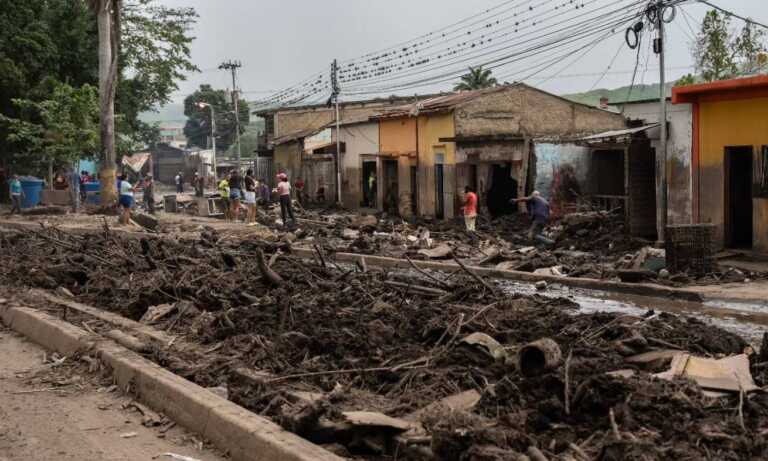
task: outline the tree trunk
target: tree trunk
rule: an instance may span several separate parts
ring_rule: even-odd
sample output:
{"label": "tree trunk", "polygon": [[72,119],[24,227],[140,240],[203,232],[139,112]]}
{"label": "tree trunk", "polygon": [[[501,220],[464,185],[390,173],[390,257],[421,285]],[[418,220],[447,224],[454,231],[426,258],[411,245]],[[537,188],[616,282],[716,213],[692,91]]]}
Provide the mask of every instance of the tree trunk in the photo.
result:
{"label": "tree trunk", "polygon": [[98,23],[99,49],[99,80],[100,114],[101,165],[99,174],[102,204],[110,204],[115,202],[117,198],[116,183],[116,175],[115,116],[114,112],[115,92],[115,85],[117,73],[117,53],[115,53],[115,44],[114,17],[119,14],[119,3],[112,0],[98,0],[95,5]]}

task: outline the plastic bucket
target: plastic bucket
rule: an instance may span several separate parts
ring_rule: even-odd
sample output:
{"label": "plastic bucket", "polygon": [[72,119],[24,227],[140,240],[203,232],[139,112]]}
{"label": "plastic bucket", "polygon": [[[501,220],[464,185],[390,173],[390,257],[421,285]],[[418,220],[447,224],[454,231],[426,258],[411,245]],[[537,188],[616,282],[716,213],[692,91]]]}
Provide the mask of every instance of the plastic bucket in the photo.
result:
{"label": "plastic bucket", "polygon": [[44,183],[44,180],[34,179],[22,179],[20,183],[24,194],[22,199],[21,208],[26,209],[36,207],[40,202],[40,198]]}

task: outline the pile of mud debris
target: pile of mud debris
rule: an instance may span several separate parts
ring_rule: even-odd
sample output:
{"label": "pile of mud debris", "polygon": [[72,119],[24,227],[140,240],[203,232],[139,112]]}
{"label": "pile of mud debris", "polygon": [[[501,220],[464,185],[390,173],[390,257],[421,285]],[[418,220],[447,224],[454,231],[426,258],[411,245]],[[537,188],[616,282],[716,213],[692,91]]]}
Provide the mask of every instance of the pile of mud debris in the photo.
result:
{"label": "pile of mud debris", "polygon": [[[742,271],[736,268],[716,266],[712,272],[702,274],[684,270],[674,273],[667,271],[664,250],[655,250],[649,241],[629,236],[625,228],[623,215],[617,212],[589,211],[569,214],[553,221],[544,234],[555,243],[550,246],[535,245],[527,237],[530,219],[525,214],[512,214],[491,221],[481,215],[476,232],[467,232],[460,220],[434,222],[424,219],[409,222],[383,214],[373,215],[359,215],[335,209],[298,211],[298,227],[285,238],[298,246],[311,247],[319,244],[331,251],[416,259],[451,259],[454,253],[472,265],[549,275],[633,282],[651,282],[671,286],[709,285],[749,281],[768,278],[768,272]],[[274,219],[262,219],[262,224],[281,230]]]}
{"label": "pile of mud debris", "polygon": [[154,345],[146,355],[171,370],[206,387],[225,387],[230,399],[343,456],[356,459],[523,460],[754,460],[768,458],[768,396],[759,388],[768,383],[765,355],[758,354],[739,337],[696,320],[651,312],[643,317],[614,314],[581,314],[569,300],[504,294],[492,283],[465,270],[449,275],[424,271],[415,276],[351,266],[338,267],[326,257],[320,245],[314,261],[293,257],[287,244],[256,239],[230,240],[209,229],[197,240],[124,237],[109,231],[78,235],[53,229],[0,232],[0,284],[65,291],[81,302],[119,313],[179,336],[198,346],[181,350],[168,345]]}

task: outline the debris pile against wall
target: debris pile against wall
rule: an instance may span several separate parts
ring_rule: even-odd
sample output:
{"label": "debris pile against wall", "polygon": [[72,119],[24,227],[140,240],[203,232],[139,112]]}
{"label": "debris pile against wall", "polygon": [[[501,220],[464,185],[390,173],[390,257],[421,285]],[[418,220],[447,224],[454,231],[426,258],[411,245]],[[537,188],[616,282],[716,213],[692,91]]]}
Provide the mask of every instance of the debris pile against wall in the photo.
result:
{"label": "debris pile against wall", "polygon": [[[743,383],[766,384],[765,362],[739,337],[697,320],[651,312],[642,317],[607,313],[581,314],[570,300],[502,293],[500,288],[459,265],[453,275],[417,270],[410,273],[334,265],[322,245],[317,245],[315,262],[293,257],[287,243],[254,238],[226,239],[208,228],[196,239],[127,238],[107,231],[82,235],[48,229],[0,233],[0,254],[4,259],[0,280],[4,285],[66,288],[77,300],[144,321],[197,345],[179,351],[166,344],[153,346],[148,356],[177,373],[207,387],[224,387],[232,400],[341,455],[360,459],[535,460],[760,459],[768,457],[768,397]],[[680,366],[681,354],[702,358],[731,357],[752,367],[735,380],[700,380],[702,371]]]}

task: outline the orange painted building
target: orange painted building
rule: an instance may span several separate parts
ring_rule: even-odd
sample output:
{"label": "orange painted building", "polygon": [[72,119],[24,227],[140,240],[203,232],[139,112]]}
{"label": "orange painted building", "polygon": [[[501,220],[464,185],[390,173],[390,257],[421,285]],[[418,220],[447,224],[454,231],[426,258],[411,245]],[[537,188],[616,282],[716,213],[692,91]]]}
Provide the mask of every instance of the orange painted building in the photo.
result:
{"label": "orange painted building", "polygon": [[[768,75],[751,77],[673,88],[673,103],[691,103],[693,107],[693,142],[691,163],[693,183],[693,218],[695,223],[711,223],[718,226],[718,236],[724,247],[749,248],[768,253]],[[671,196],[679,191],[669,190]]]}

